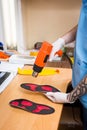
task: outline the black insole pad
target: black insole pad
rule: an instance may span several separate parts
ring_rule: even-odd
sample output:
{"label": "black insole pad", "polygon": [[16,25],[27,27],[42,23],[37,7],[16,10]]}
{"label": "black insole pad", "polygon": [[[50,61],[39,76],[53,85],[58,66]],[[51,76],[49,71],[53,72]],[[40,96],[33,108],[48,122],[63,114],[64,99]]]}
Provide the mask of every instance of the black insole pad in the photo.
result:
{"label": "black insole pad", "polygon": [[33,102],[29,100],[23,99],[14,99],[16,100],[12,100],[9,102],[10,106],[24,110],[32,113],[39,114],[43,114],[44,115],[53,113],[55,111],[54,108],[53,108],[49,106],[37,103]]}

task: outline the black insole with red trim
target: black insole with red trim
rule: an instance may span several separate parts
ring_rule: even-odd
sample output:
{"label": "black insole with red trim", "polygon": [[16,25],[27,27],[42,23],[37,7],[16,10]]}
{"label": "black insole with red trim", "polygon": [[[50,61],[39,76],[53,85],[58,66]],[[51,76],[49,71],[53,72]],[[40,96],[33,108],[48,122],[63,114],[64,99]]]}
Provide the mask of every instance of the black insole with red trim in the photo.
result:
{"label": "black insole with red trim", "polygon": [[32,91],[37,92],[60,92],[60,90],[57,90],[59,89],[52,87],[54,86],[48,85],[41,85],[30,83],[24,83],[20,85],[22,88]]}
{"label": "black insole with red trim", "polygon": [[43,114],[44,115],[53,113],[55,111],[52,107],[45,105],[36,103],[29,100],[23,99],[16,99],[14,100],[13,100],[9,102],[10,106],[17,108],[22,109],[29,112],[37,114]]}

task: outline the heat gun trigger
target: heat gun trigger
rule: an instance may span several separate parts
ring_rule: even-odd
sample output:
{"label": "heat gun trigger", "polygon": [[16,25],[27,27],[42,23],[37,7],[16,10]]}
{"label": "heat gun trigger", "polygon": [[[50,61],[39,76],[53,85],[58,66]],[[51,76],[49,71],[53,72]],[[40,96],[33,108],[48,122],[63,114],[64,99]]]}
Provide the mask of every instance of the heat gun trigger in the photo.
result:
{"label": "heat gun trigger", "polygon": [[46,63],[49,57],[49,55],[46,55],[45,60],[44,58],[44,63]]}

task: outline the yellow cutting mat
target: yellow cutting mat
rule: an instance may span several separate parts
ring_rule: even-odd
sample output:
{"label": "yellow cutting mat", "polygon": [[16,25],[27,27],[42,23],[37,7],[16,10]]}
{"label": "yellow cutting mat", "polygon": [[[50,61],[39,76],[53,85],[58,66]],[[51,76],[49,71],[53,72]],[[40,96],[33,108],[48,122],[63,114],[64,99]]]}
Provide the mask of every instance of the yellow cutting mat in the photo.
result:
{"label": "yellow cutting mat", "polygon": [[[51,75],[58,74],[59,72],[59,70],[57,69],[52,68],[54,69],[51,68],[45,68],[42,70],[43,71],[39,73],[40,76]],[[25,75],[32,75],[33,71],[32,69],[22,69],[18,68],[18,74]]]}

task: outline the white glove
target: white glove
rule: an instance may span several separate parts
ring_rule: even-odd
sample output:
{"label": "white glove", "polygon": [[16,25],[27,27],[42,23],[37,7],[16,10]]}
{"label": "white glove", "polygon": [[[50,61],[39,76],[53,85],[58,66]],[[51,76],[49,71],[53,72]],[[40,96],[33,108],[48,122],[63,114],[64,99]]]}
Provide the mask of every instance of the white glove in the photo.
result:
{"label": "white glove", "polygon": [[52,51],[49,57],[49,61],[52,61],[56,52],[62,48],[65,44],[65,43],[64,39],[60,38],[52,44],[53,46]]}
{"label": "white glove", "polygon": [[58,103],[72,103],[70,102],[69,102],[67,98],[68,94],[67,93],[57,92],[48,92],[44,95],[46,96],[52,101]]}

